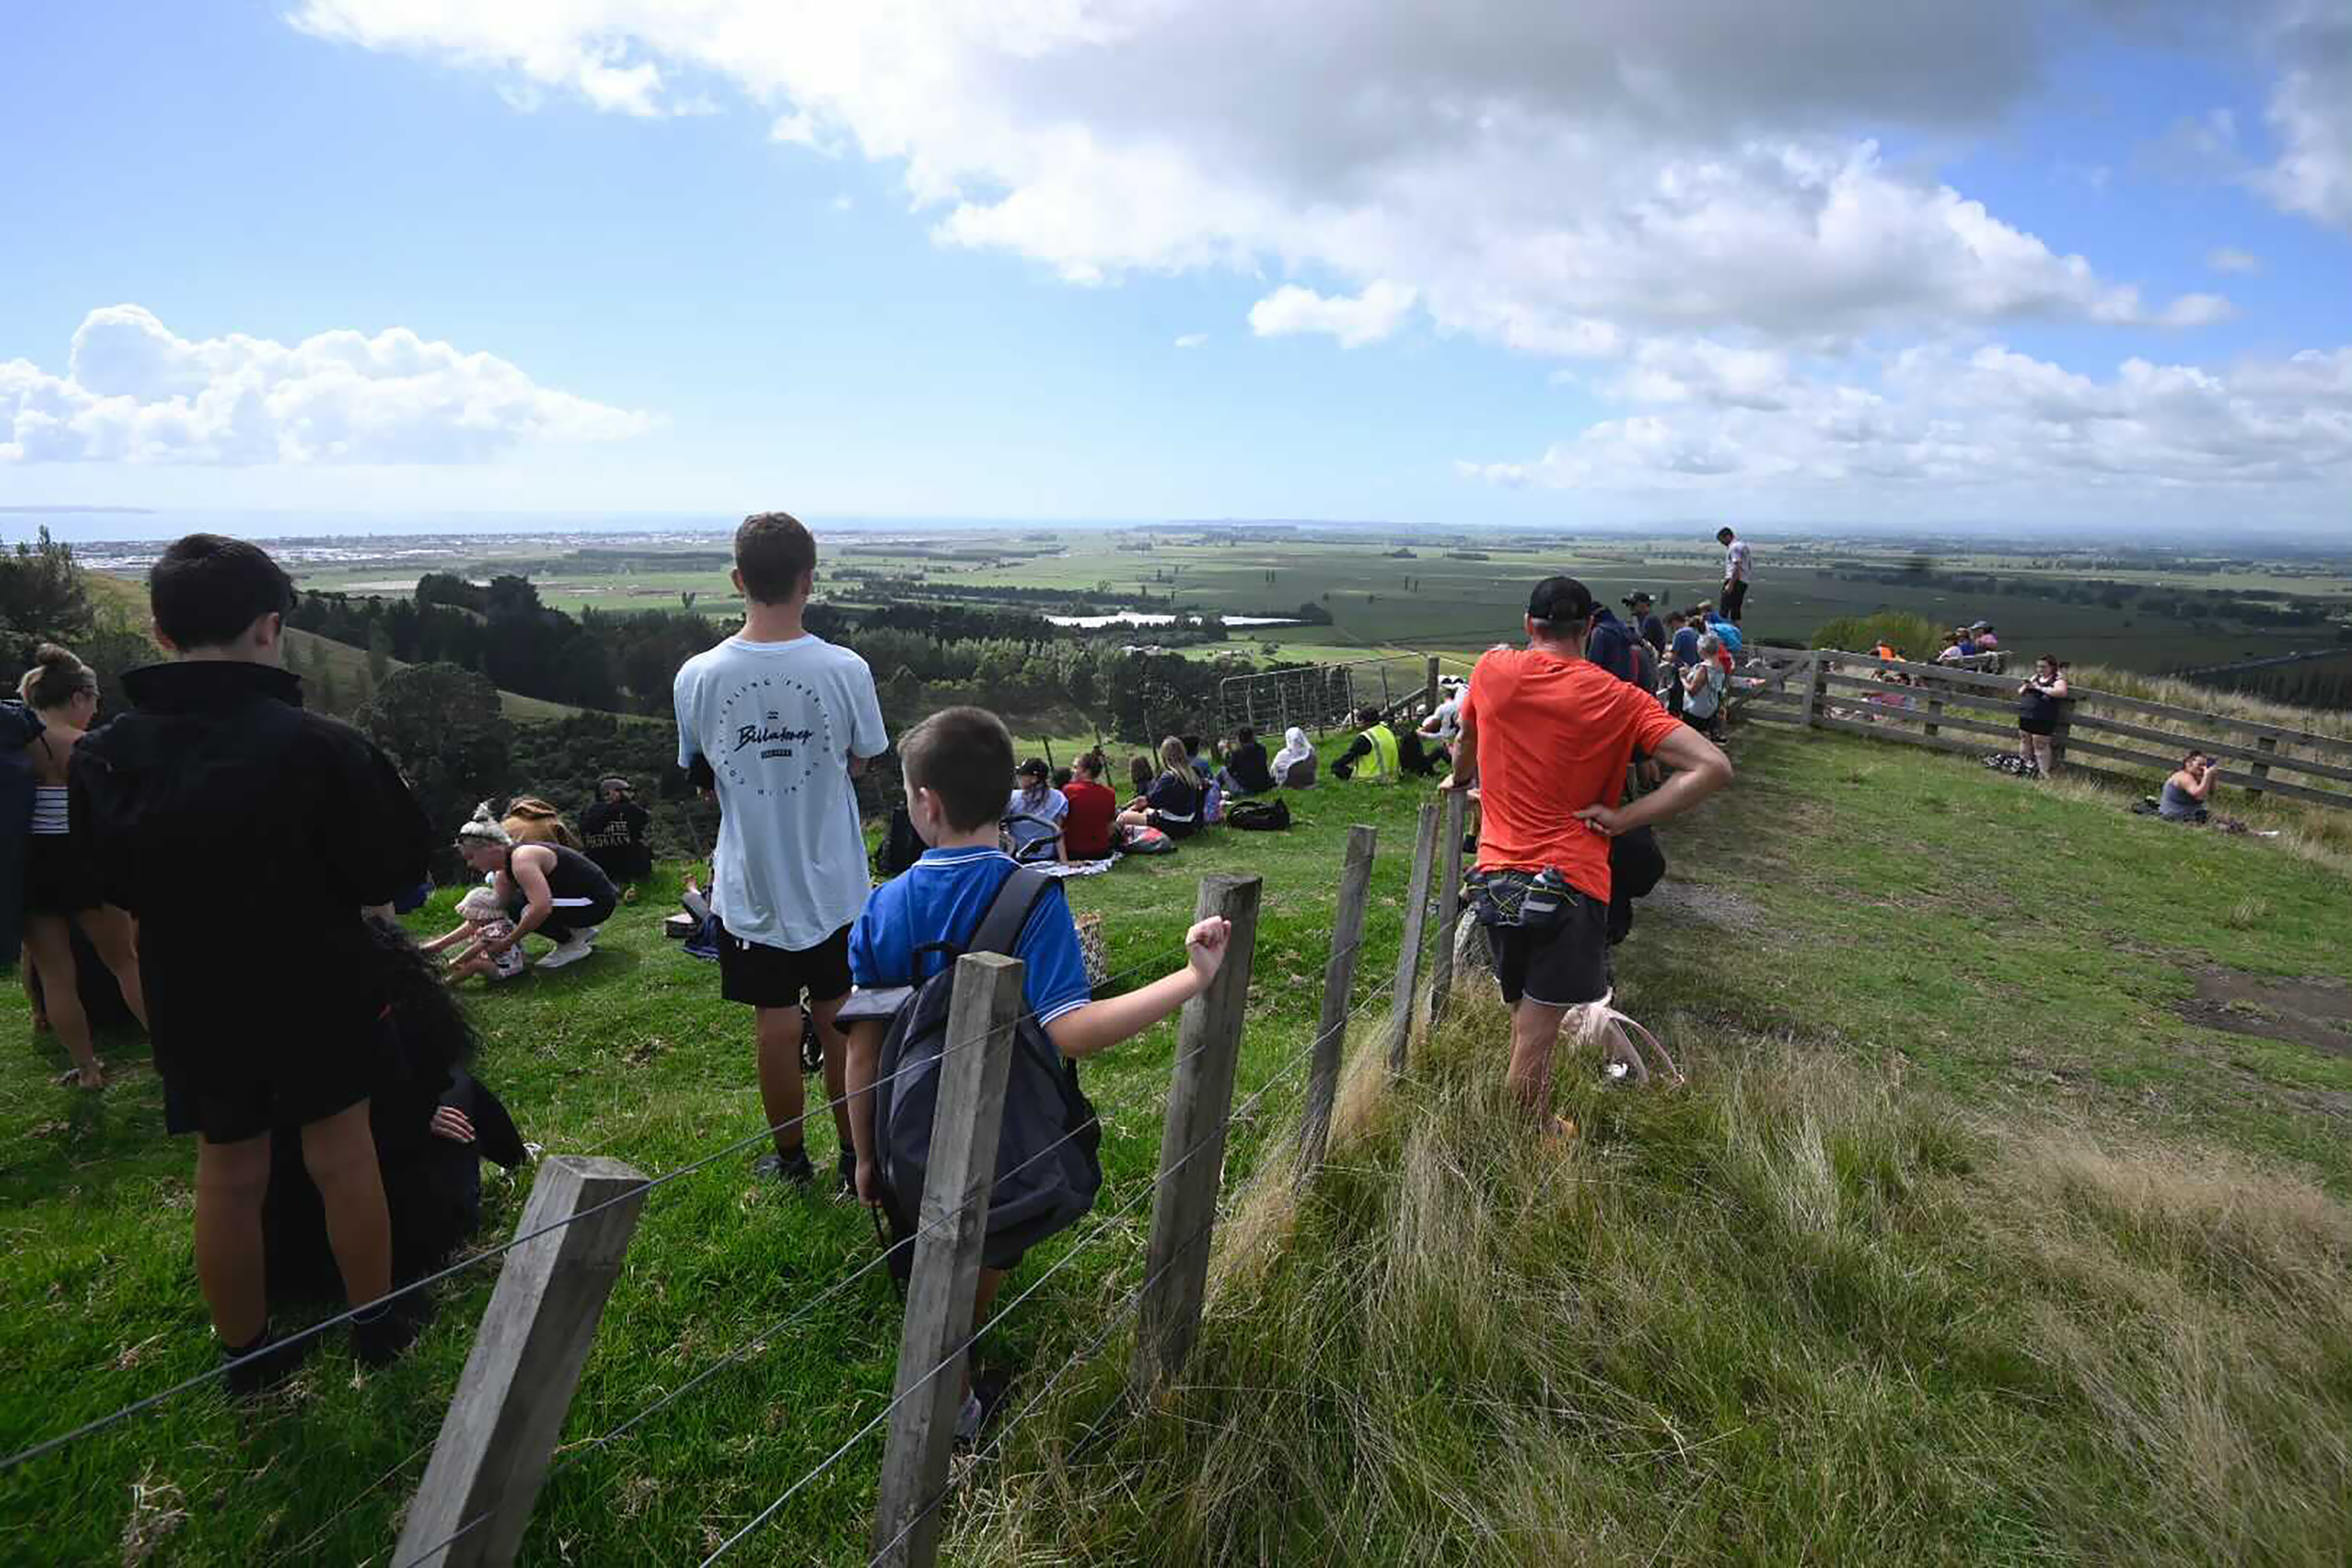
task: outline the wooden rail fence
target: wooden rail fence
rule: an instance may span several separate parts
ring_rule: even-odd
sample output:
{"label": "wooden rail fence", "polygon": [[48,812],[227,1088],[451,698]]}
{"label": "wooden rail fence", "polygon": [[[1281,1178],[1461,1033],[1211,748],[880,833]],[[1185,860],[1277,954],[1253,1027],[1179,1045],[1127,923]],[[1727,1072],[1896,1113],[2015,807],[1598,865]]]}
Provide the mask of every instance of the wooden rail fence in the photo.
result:
{"label": "wooden rail fence", "polygon": [[[2015,746],[2020,678],[1853,653],[1758,647],[1733,695],[1732,712],[1746,719],[1849,733],[1972,754]],[[2352,741],[2074,685],[2053,738],[2055,760],[2088,757],[2168,773],[2192,748],[2224,763],[2220,781],[2249,792],[2352,810]]]}

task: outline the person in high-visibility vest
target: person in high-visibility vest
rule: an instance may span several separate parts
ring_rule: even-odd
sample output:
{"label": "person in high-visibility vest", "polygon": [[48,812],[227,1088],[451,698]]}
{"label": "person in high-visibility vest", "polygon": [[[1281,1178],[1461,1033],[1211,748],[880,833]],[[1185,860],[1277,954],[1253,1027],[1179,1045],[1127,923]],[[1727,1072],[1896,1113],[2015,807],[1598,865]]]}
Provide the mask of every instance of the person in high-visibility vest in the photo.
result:
{"label": "person in high-visibility vest", "polygon": [[1343,780],[1353,777],[1360,766],[1367,778],[1381,782],[1393,782],[1401,773],[1398,741],[1377,710],[1369,707],[1360,710],[1355,718],[1362,731],[1332,769],[1335,776]]}

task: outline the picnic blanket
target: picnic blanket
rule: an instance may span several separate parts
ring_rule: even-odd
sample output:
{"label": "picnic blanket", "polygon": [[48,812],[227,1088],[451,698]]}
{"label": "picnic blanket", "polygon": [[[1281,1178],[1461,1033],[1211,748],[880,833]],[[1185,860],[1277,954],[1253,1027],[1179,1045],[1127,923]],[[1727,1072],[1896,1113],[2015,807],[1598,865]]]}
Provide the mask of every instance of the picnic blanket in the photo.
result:
{"label": "picnic blanket", "polygon": [[1104,858],[1082,862],[1031,862],[1029,867],[1052,878],[1064,879],[1089,877],[1108,872],[1122,857],[1115,853]]}

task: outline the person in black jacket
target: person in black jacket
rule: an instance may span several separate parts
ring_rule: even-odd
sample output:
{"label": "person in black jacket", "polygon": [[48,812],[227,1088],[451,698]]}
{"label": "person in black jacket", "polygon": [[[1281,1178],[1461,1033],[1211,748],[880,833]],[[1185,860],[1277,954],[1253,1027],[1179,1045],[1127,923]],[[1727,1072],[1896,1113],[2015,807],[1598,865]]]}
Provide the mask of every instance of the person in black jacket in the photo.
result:
{"label": "person in black jacket", "polygon": [[651,875],[651,855],[647,836],[652,814],[635,800],[628,780],[612,774],[598,780],[598,798],[581,816],[582,848],[614,883],[641,879]]}
{"label": "person in black jacket", "polygon": [[[415,1338],[418,1315],[379,1300],[391,1288],[391,1231],[369,1117],[369,1097],[387,1052],[387,975],[361,910],[390,902],[427,875],[431,827],[390,759],[352,727],[302,710],[299,681],[281,668],[283,616],[294,598],[287,574],[256,545],[195,533],[169,546],[150,576],[156,636],[178,658],[124,675],[133,710],[94,731],[75,749],[69,805],[95,852],[105,897],[141,921],[141,963],[170,1131],[198,1134],[194,1248],[200,1281],[237,1393],[254,1393],[290,1374],[308,1342],[273,1345],[267,1306],[263,1211],[274,1131],[298,1130],[301,1160],[319,1193],[362,1360],[382,1365]],[[268,933],[272,978],[267,986],[233,986],[229,977],[251,973],[254,933]]]}

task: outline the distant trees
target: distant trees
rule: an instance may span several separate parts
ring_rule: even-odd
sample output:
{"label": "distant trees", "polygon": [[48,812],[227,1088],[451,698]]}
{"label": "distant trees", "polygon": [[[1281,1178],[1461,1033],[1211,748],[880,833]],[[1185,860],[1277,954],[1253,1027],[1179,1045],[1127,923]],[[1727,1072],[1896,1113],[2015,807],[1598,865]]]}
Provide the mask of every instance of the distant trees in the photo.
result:
{"label": "distant trees", "polygon": [[393,672],[355,715],[355,722],[400,765],[418,800],[436,825],[452,831],[484,794],[498,792],[508,776],[514,728],[501,711],[499,691],[483,675],[448,664],[423,664]]}

